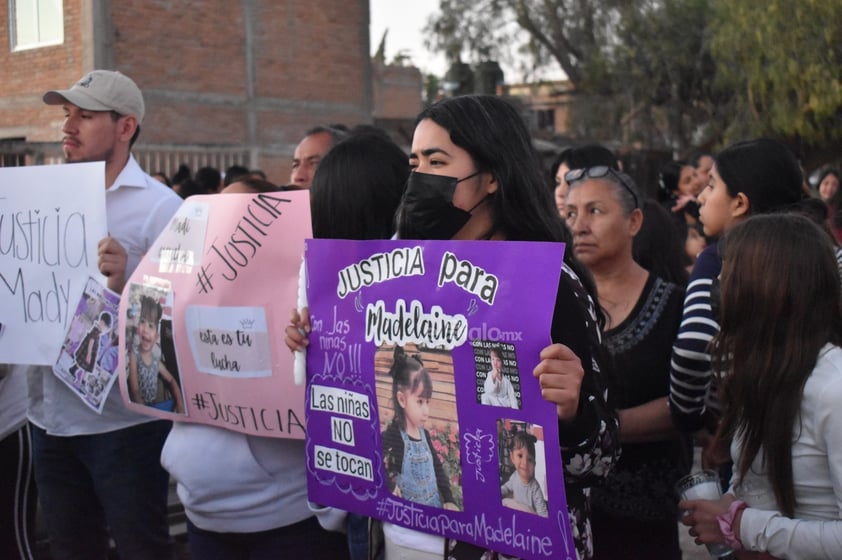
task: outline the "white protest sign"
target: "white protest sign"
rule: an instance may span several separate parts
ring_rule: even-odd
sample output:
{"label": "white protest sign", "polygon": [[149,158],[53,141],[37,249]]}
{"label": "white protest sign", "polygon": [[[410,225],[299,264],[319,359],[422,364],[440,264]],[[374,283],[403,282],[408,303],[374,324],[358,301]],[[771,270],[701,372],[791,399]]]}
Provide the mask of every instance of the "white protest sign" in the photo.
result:
{"label": "white protest sign", "polygon": [[105,171],[103,162],[58,165],[0,168],[0,321],[5,327],[0,338],[0,362],[50,365],[55,363],[72,316],[89,276],[101,277],[97,269],[97,244],[107,233],[105,206]]}

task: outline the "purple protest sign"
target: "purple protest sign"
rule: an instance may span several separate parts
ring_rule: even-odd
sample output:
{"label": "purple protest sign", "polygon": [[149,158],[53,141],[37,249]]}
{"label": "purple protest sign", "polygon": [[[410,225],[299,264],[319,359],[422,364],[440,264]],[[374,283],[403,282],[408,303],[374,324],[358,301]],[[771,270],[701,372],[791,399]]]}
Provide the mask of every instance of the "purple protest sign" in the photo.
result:
{"label": "purple protest sign", "polygon": [[547,346],[563,255],[563,244],[478,241],[350,241],[306,240],[307,291],[312,329],[307,355],[306,436],[309,499],[406,527],[453,538],[523,558],[576,558],[565,498],[555,405],[542,399],[538,380],[532,375],[542,349]]}

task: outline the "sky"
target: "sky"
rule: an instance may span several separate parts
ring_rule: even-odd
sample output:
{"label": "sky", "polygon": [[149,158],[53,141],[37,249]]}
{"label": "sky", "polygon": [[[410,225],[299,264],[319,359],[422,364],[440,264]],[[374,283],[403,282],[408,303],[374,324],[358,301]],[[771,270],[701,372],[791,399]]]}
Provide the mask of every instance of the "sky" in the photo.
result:
{"label": "sky", "polygon": [[[413,64],[425,74],[431,73],[443,78],[448,66],[443,54],[433,54],[424,48],[422,30],[429,16],[439,11],[439,0],[370,0],[370,50],[372,55],[376,52],[384,32],[388,28],[388,35],[386,39],[386,61],[390,63],[399,52],[404,51],[409,57]],[[538,73],[536,77],[554,80],[563,79],[564,75],[560,68],[556,70],[550,68]],[[524,78],[501,62],[507,82],[518,81]]]}
{"label": "sky", "polygon": [[439,0],[370,0],[370,28],[371,54],[376,52],[384,31],[388,28],[388,35],[386,39],[386,61],[391,61],[399,52],[404,51],[408,54],[413,64],[425,74],[430,73],[443,76],[447,69],[447,64],[443,55],[435,55],[424,49],[422,30],[426,23],[428,16],[438,11]]}

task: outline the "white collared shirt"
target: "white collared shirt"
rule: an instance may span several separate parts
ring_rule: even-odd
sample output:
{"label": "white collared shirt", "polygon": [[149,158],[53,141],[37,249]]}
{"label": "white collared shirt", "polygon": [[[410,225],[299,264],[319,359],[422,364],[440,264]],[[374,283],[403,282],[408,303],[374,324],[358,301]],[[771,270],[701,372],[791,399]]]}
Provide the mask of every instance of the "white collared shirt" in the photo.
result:
{"label": "white collared shirt", "polygon": [[[141,169],[134,158],[132,155],[114,182],[106,191],[106,219],[109,234],[123,246],[127,253],[126,279],[130,276],[144,255],[181,205],[182,199],[170,189],[152,178]],[[61,381],[54,375],[50,366],[31,366],[28,373],[29,387],[29,398],[28,419],[52,435],[69,436],[109,432],[155,419],[130,411],[124,405],[119,389],[113,386],[100,416],[90,409]]]}

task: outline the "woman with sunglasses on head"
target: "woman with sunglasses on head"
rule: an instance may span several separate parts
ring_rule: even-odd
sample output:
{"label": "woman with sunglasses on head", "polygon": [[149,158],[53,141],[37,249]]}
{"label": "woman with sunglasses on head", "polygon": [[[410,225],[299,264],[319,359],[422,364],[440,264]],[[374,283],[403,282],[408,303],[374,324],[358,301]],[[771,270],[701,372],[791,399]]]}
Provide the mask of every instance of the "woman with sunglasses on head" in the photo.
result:
{"label": "woman with sunglasses on head", "polygon": [[669,357],[681,316],[684,290],[677,285],[655,276],[634,261],[633,242],[642,225],[643,215],[637,187],[629,176],[605,166],[570,170],[565,177],[569,186],[565,217],[573,236],[573,251],[577,259],[588,267],[595,280],[606,322],[604,342],[612,359],[609,369],[613,374],[611,387],[619,410],[620,434],[623,454],[603,485],[591,490],[594,559],[650,559],[654,549],[663,560],[681,560],[676,520],[677,512],[673,491],[673,484],[690,469],[691,457],[689,442],[678,434],[672,424],[667,403],[669,391]]}
{"label": "woman with sunglasses on head", "polygon": [[[688,284],[681,327],[672,349],[670,388],[670,409],[675,426],[685,433],[694,433],[698,442],[703,446],[702,463],[705,468],[722,467],[725,481],[730,475],[727,453],[713,445],[712,435],[716,432],[719,416],[717,385],[711,363],[709,345],[719,329],[718,319],[714,310],[718,286],[713,281],[719,276],[721,265],[715,240],[698,256]],[[801,168],[794,154],[782,143],[769,139],[756,139],[732,144],[716,155],[710,182],[700,194],[700,217],[705,235],[714,240],[753,214],[793,211],[803,197]]]}
{"label": "woman with sunglasses on head", "polygon": [[557,155],[550,168],[550,174],[552,181],[554,199],[560,215],[564,216],[566,208],[566,198],[569,188],[565,178],[566,173],[573,169],[604,165],[615,169],[620,170],[617,158],[609,149],[599,144],[589,144],[581,146],[568,148],[563,150]]}

